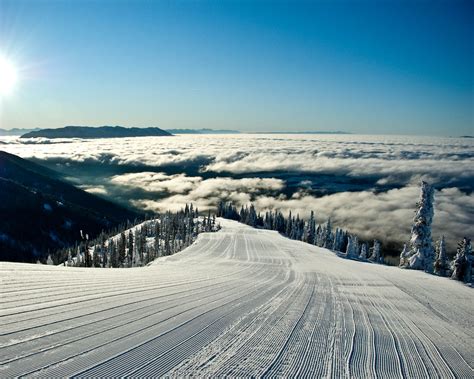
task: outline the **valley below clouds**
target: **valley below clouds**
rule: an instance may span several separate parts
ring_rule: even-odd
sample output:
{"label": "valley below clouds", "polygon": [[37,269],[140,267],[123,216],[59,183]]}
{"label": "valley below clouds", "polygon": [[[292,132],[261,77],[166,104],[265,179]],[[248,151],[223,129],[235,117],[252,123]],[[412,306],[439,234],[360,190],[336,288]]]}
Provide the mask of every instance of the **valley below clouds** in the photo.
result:
{"label": "valley below clouds", "polygon": [[422,137],[343,135],[290,135],[238,134],[233,135],[190,135],[184,136],[82,140],[78,139],[58,140],[37,139],[25,140],[13,137],[4,137],[0,141],[3,150],[35,161],[59,172],[69,181],[90,192],[139,209],[154,211],[175,210],[192,201],[202,211],[215,207],[219,200],[231,201],[238,206],[252,202],[259,210],[278,209],[285,213],[291,210],[306,218],[313,209],[320,224],[330,217],[336,226],[345,228],[365,239],[379,238],[392,249],[407,241],[419,192],[418,186],[422,179],[436,186],[433,234],[435,240],[444,234],[452,253],[458,240],[465,236],[474,237],[474,141],[469,139]]}

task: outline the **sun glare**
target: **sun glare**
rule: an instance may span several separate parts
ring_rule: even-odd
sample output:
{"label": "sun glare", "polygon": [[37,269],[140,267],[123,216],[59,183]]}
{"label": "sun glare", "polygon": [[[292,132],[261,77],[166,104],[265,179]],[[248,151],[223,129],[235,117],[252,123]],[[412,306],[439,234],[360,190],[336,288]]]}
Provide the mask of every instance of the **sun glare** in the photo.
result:
{"label": "sun glare", "polygon": [[6,96],[12,93],[18,80],[17,70],[16,70],[15,66],[12,62],[5,58],[0,56],[0,96]]}

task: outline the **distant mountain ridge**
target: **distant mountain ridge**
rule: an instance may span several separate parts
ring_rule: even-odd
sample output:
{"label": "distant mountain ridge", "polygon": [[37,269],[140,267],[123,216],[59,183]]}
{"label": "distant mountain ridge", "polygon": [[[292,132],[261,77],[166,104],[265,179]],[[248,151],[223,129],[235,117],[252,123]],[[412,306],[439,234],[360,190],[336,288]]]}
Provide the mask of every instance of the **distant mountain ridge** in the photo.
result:
{"label": "distant mountain ridge", "polygon": [[200,129],[166,129],[167,132],[174,134],[238,134],[241,132],[236,130],[219,129],[215,129],[217,130],[207,128],[204,128]]}
{"label": "distant mountain ridge", "polygon": [[72,185],[61,180],[59,174],[47,168],[9,153],[0,150],[0,260],[32,262],[50,252],[73,244],[80,239],[80,229],[92,238],[99,233],[141,216],[139,214],[77,188]]}
{"label": "distant mountain ridge", "polygon": [[82,138],[86,139],[103,138],[139,137],[150,136],[172,136],[172,134],[164,130],[157,127],[152,127],[142,128],[134,127],[128,128],[120,126],[102,126],[98,127],[82,126],[66,126],[66,127],[54,129],[43,129],[26,133],[19,138],[34,138],[38,137],[49,138]]}
{"label": "distant mountain ridge", "polygon": [[342,135],[351,134],[353,133],[342,131],[272,131],[266,132],[262,131],[264,132],[256,132],[253,134],[331,134]]}

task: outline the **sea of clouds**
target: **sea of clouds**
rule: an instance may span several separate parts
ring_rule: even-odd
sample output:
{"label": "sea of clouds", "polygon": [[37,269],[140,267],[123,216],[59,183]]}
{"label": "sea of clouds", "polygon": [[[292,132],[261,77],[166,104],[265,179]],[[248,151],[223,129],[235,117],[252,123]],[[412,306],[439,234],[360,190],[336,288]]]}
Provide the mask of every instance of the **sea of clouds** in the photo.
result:
{"label": "sea of clouds", "polygon": [[86,140],[72,139],[63,140],[4,138],[0,139],[0,148],[25,158],[31,158],[63,173],[68,179],[88,191],[141,209],[159,211],[179,208],[191,202],[203,210],[214,208],[219,200],[231,201],[238,206],[253,202],[259,210],[279,209],[286,213],[290,210],[304,217],[314,210],[319,221],[324,222],[329,216],[335,225],[346,228],[364,238],[378,238],[387,243],[400,243],[408,240],[421,180],[425,180],[435,185],[435,214],[433,230],[434,239],[446,234],[450,249],[454,249],[457,241],[465,235],[474,237],[474,139],[421,137],[340,135],[279,135],[239,134],[235,135],[188,135],[184,136]]}

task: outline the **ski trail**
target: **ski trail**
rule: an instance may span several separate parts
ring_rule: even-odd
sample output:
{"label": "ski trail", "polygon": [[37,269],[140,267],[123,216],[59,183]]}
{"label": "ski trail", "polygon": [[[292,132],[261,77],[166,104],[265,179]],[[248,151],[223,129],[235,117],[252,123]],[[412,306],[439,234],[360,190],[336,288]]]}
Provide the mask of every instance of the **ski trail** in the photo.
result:
{"label": "ski trail", "polygon": [[474,313],[473,290],[460,283],[418,272],[342,259],[328,250],[284,238],[274,231],[257,230],[228,220],[220,220],[223,229],[217,233],[201,234],[195,243],[179,253],[158,259],[147,267],[128,269],[88,269],[5,263],[0,263],[0,377],[157,377],[238,377],[415,378],[474,378]]}

